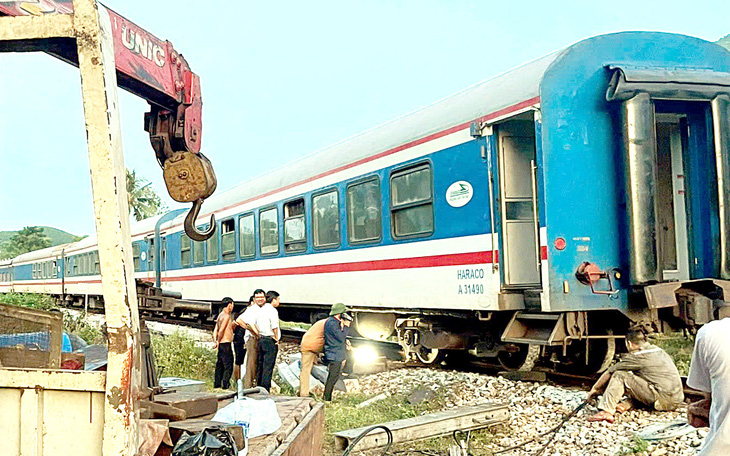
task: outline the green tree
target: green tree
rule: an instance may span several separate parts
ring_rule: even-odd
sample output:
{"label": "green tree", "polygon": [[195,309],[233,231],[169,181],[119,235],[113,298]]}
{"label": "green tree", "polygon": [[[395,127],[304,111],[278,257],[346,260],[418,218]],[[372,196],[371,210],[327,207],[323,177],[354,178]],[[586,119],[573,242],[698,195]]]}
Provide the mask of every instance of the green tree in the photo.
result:
{"label": "green tree", "polygon": [[33,226],[29,226],[22,229],[8,240],[0,245],[0,258],[12,258],[28,252],[45,248],[50,247],[52,243],[49,237],[45,235],[43,227]]}
{"label": "green tree", "polygon": [[151,183],[136,174],[134,170],[127,170],[126,175],[126,186],[130,211],[137,221],[141,220],[163,213],[166,209],[159,196],[151,187]]}

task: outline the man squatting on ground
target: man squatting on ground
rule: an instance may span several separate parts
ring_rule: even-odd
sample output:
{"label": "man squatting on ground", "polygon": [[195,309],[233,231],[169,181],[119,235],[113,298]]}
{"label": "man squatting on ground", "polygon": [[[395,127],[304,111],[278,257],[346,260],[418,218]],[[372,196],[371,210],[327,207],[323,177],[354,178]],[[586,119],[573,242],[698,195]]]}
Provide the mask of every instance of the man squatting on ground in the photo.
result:
{"label": "man squatting on ground", "polygon": [[257,361],[258,342],[260,335],[259,331],[256,325],[256,320],[261,307],[265,302],[265,292],[261,289],[256,289],[253,294],[254,304],[251,305],[237,318],[236,323],[240,326],[246,329],[244,345],[246,350],[245,373],[243,380],[243,388],[249,388],[255,386],[257,375],[256,371]]}
{"label": "man squatting on ground", "polygon": [[709,398],[688,405],[688,422],[694,427],[705,427],[709,426],[710,430],[699,452],[699,456],[730,455],[730,419],[728,415],[730,411],[730,317],[704,324],[697,333],[687,383],[690,387],[709,394]]}
{"label": "man squatting on ground", "polygon": [[619,402],[625,394],[632,400],[636,400],[659,411],[673,410],[683,403],[683,387],[678,371],[671,358],[664,350],[647,342],[645,333],[640,329],[631,329],[627,332],[626,342],[629,353],[624,356],[621,361],[608,368],[593,386],[589,393],[589,398],[604,392],[597,405],[599,412],[587,419],[591,421],[604,421],[613,422],[614,413],[627,411],[631,406],[630,402]]}
{"label": "man squatting on ground", "polygon": [[343,362],[346,357],[346,349],[349,344],[347,337],[352,317],[346,313],[350,310],[342,303],[337,303],[332,306],[330,313],[330,317],[325,321],[324,336],[325,340],[324,347],[324,360],[328,367],[328,375],[325,385],[323,399],[331,402],[334,386],[341,374]]}
{"label": "man squatting on ground", "polygon": [[216,321],[213,333],[214,345],[217,349],[217,359],[214,378],[214,387],[226,389],[230,388],[230,380],[233,369],[233,357],[232,344],[234,335],[233,332],[233,321],[231,315],[234,305],[233,300],[228,297],[222,299],[223,308]]}
{"label": "man squatting on ground", "polygon": [[269,391],[271,387],[271,381],[278,351],[278,345],[281,335],[279,324],[278,312],[276,308],[279,304],[279,293],[275,291],[270,291],[265,294],[266,302],[261,308],[257,315],[256,321],[256,325],[260,333],[260,337],[258,341],[257,384]]}
{"label": "man squatting on ground", "polygon": [[300,345],[301,357],[300,387],[299,392],[299,397],[308,397],[310,393],[310,378],[313,365],[319,354],[323,351],[325,342],[324,335],[325,324],[328,319],[321,319],[313,324],[306,332],[303,337]]}
{"label": "man squatting on ground", "polygon": [[239,324],[238,321],[247,308],[253,305],[254,298],[253,294],[249,299],[247,306],[233,319],[234,327],[233,349],[234,355],[234,360],[233,375],[234,383],[243,378],[242,371],[242,366],[245,360],[245,355],[246,351],[245,347],[246,333],[246,327]]}

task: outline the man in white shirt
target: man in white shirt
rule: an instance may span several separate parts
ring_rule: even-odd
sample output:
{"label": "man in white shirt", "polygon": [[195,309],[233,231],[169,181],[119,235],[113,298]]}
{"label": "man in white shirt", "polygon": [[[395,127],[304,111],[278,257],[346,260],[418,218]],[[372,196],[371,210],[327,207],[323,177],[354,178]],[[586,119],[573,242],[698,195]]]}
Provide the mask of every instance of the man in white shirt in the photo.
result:
{"label": "man in white shirt", "polygon": [[278,312],[276,308],[279,304],[279,293],[273,290],[266,293],[266,303],[262,305],[256,319],[256,325],[260,333],[260,337],[258,341],[257,384],[268,391],[271,387],[271,380],[276,359],[278,352],[278,345],[281,335],[279,327],[279,323]]}
{"label": "man in white shirt", "polygon": [[730,411],[730,317],[704,324],[697,334],[687,383],[691,388],[708,393],[710,398],[691,404],[688,408],[688,422],[695,427],[705,427],[709,425],[710,430],[699,453],[700,456],[730,455],[730,419],[727,415]]}
{"label": "man in white shirt", "polygon": [[260,306],[264,304],[266,300],[264,291],[261,289],[254,290],[254,304],[250,305],[236,320],[236,324],[246,329],[244,341],[246,351],[245,372],[243,379],[243,388],[250,388],[256,385],[257,374],[256,370],[257,366],[257,358],[258,342],[260,335],[256,322],[257,316],[261,309]]}

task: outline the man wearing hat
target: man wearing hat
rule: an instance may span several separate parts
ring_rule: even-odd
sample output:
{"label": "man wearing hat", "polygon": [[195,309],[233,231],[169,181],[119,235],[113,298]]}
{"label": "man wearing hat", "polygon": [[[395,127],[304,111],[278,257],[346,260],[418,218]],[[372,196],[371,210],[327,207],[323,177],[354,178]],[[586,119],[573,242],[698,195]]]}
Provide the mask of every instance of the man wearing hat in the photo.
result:
{"label": "man wearing hat", "polygon": [[328,368],[328,376],[325,385],[323,400],[327,401],[331,401],[334,386],[341,374],[343,362],[346,356],[346,343],[350,325],[352,318],[348,313],[349,309],[342,303],[337,303],[332,306],[330,313],[330,317],[326,320],[324,330],[324,360]]}

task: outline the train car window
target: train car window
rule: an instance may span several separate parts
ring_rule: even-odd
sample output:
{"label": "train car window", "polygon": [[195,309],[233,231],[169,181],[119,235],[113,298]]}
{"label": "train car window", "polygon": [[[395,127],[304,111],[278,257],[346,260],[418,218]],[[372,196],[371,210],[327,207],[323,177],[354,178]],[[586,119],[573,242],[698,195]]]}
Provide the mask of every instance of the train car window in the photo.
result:
{"label": "train car window", "polygon": [[148,240],[149,249],[148,247],[148,260],[147,271],[155,271],[155,256],[156,250],[154,237],[150,237]]}
{"label": "train car window", "polygon": [[55,260],[51,262],[52,270],[51,277],[53,278],[57,278],[58,276],[58,265],[57,260]]}
{"label": "train car window", "polygon": [[431,169],[429,164],[422,165],[393,173],[390,180],[391,200],[391,210],[393,233],[395,237],[402,237],[432,234],[434,226]]}
{"label": "train car window", "polygon": [[32,279],[36,279],[37,277],[37,266],[34,262],[32,265]]}
{"label": "train car window", "polygon": [[72,266],[73,260],[70,258],[72,257],[67,257],[65,261],[66,272],[66,276],[71,276],[73,272],[73,270]]}
{"label": "train car window", "polygon": [[313,196],[312,201],[313,243],[315,248],[333,248],[340,245],[340,226],[339,222],[340,216],[339,209],[338,194],[336,190],[332,190],[325,193]]}
{"label": "train car window", "polygon": [[[202,265],[204,262],[204,242],[195,241],[193,244],[193,260],[195,265]],[[199,231],[203,231],[202,229]]]}
{"label": "train car window", "polygon": [[288,253],[306,251],[305,205],[303,199],[298,199],[284,204],[284,239],[285,251]]}
{"label": "train car window", "polygon": [[254,214],[247,214],[239,217],[239,249],[241,258],[249,258],[255,256]]}
{"label": "train car window", "polygon": [[183,233],[181,235],[181,263],[183,267],[187,267],[191,266],[192,262],[191,247],[191,239]]}
{"label": "train car window", "polygon": [[161,248],[160,269],[162,271],[166,271],[167,267],[167,241],[165,236],[161,240]]}
{"label": "train car window", "polygon": [[234,261],[236,257],[235,228],[235,219],[229,219],[221,222],[221,249],[223,261]]}
{"label": "train car window", "polygon": [[276,207],[274,208],[260,211],[260,239],[261,253],[264,255],[269,255],[278,253],[279,249],[278,238],[278,215]]}
{"label": "train car window", "polygon": [[139,272],[141,269],[141,247],[139,242],[136,242],[132,244],[133,250],[133,260],[134,268],[135,272]]}
{"label": "train car window", "polygon": [[379,179],[376,177],[373,179],[348,186],[347,193],[348,235],[350,242],[357,243],[379,241],[382,235],[381,206],[381,193]]}
{"label": "train car window", "polygon": [[218,233],[216,233],[211,237],[205,241],[207,248],[207,263],[218,263],[219,255],[219,248]]}
{"label": "train car window", "polygon": [[93,270],[94,274],[100,274],[100,266],[99,253],[100,252],[97,251],[93,252]]}

